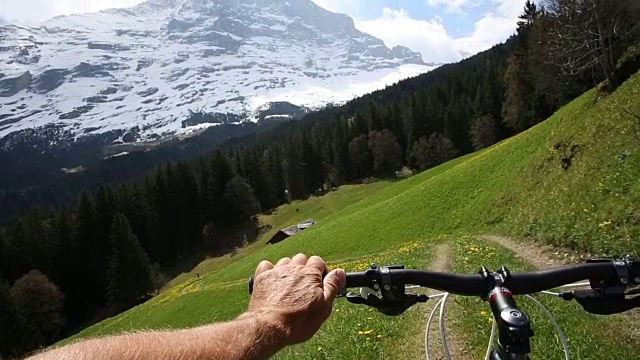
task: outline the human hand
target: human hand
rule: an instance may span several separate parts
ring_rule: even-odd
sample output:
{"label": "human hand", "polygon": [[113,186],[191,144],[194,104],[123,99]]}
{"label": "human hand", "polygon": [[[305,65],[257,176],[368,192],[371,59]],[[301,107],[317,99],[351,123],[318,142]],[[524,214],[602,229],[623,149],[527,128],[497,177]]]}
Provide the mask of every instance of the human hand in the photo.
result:
{"label": "human hand", "polygon": [[249,305],[249,313],[264,316],[283,330],[283,339],[284,345],[292,345],[309,340],[318,330],[331,313],[333,302],[340,288],[346,281],[346,275],[343,269],[337,269],[330,272],[323,279],[323,275],[328,271],[324,260],[317,256],[308,257],[303,254],[299,254],[291,258],[283,258],[274,265],[268,261],[262,261],[256,269],[252,295]]}

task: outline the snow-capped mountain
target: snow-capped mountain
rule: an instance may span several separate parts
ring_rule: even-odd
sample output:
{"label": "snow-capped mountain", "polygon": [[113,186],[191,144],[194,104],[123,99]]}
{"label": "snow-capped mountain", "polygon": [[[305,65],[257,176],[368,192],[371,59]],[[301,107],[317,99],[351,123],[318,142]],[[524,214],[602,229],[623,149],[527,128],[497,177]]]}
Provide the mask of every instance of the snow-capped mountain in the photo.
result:
{"label": "snow-capped mountain", "polygon": [[223,122],[230,123],[298,113],[330,103],[343,102],[408,77],[431,70],[433,66],[424,64],[420,54],[403,47],[387,48],[381,40],[357,30],[352,19],[346,15],[329,12],[308,0],[150,0],[135,7],[55,18],[35,27],[7,25],[0,27],[0,138],[19,130],[54,124],[77,136],[133,129],[138,140],[161,137]]}

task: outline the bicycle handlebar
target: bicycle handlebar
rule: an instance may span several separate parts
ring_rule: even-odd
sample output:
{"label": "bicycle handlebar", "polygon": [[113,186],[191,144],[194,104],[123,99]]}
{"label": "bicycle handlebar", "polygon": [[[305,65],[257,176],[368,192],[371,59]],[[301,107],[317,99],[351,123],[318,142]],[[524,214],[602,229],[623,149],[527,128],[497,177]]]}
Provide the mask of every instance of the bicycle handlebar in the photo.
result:
{"label": "bicycle handlebar", "polygon": [[[617,278],[618,272],[614,262],[608,262],[596,262],[571,265],[531,272],[513,273],[504,281],[504,285],[515,295],[530,294],[572,283],[582,280],[599,281],[617,279],[623,286],[631,282],[638,284],[640,273],[640,263],[635,262],[630,278],[623,279]],[[389,269],[389,279],[396,284],[411,284],[443,291],[465,296],[482,296],[485,289],[485,283],[482,275],[455,274],[420,270],[394,269]],[[347,273],[346,288],[365,287],[371,287],[374,275],[371,270]]]}
{"label": "bicycle handlebar", "polygon": [[[487,358],[498,359],[528,359],[527,354],[531,353],[530,338],[534,335],[530,320],[526,313],[518,309],[513,295],[527,295],[589,279],[591,290],[576,290],[554,294],[565,300],[576,300],[588,313],[604,315],[621,313],[640,306],[640,296],[628,299],[626,291],[629,285],[640,285],[640,262],[629,256],[621,259],[589,259],[587,263],[570,265],[530,272],[512,273],[504,266],[498,271],[491,272],[483,266],[478,274],[457,274],[429,271],[404,269],[403,265],[396,265],[379,267],[373,263],[367,271],[347,273],[346,285],[342,293],[350,303],[367,305],[377,309],[384,314],[394,316],[399,315],[418,302],[425,302],[430,298],[425,295],[407,294],[405,285],[414,285],[444,291],[448,293],[466,296],[477,296],[490,304],[499,337],[498,347],[487,351]],[[442,303],[440,324],[442,328],[445,295],[433,311]],[[346,288],[361,287],[360,293],[346,292]],[[428,340],[425,340],[427,351],[428,358]],[[569,347],[564,346],[566,355]],[[364,288],[373,289],[367,292]],[[429,326],[427,325],[427,339]]]}

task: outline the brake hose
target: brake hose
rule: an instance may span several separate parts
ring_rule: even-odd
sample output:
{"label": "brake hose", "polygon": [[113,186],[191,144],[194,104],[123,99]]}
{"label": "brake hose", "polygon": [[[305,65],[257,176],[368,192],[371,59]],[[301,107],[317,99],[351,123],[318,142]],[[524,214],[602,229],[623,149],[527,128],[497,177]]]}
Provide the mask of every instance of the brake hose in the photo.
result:
{"label": "brake hose", "polygon": [[[431,326],[435,313],[439,310],[439,325],[444,353],[445,359],[451,360],[450,348],[446,339],[446,333],[444,327],[444,317],[446,300],[447,300],[450,294],[448,293],[444,293],[431,296],[431,298],[437,297],[441,297],[432,310],[428,319],[425,331],[425,345],[426,359],[431,360],[429,349],[429,337]],[[567,340],[561,328],[550,311],[545,306],[532,296],[527,294],[526,297],[539,307],[550,320],[557,332],[562,345],[565,358],[565,360],[571,360],[570,352]],[[497,327],[495,319],[492,323],[491,334],[484,359],[489,360],[496,333]]]}
{"label": "brake hose", "polygon": [[563,349],[565,356],[565,360],[570,360],[571,358],[568,343],[564,334],[562,330],[552,314],[546,307],[531,295],[526,295],[527,299],[528,298],[540,307],[548,318],[549,318],[551,322],[555,328],[558,334],[563,347]]}
{"label": "brake hose", "polygon": [[492,325],[490,337],[486,353],[484,359],[486,360],[490,360],[491,350],[492,352],[492,346],[494,342],[496,332],[497,328],[497,324],[494,316],[492,323]]}
{"label": "brake hose", "polygon": [[450,294],[446,293],[442,299],[442,302],[440,310],[439,321],[439,325],[441,334],[441,338],[444,354],[446,359],[449,360],[451,359],[450,351],[446,337],[446,333],[444,321],[444,317],[446,302]]}
{"label": "brake hose", "polygon": [[[430,315],[428,319],[427,324],[425,331],[425,342],[426,360],[430,360],[429,343],[429,335],[432,321],[435,314],[438,308],[442,303],[444,296],[448,295],[448,293],[442,293],[444,294],[433,295],[435,296],[430,296],[430,298],[441,297],[441,299],[437,302]],[[449,353],[448,348],[446,352],[447,353]]]}

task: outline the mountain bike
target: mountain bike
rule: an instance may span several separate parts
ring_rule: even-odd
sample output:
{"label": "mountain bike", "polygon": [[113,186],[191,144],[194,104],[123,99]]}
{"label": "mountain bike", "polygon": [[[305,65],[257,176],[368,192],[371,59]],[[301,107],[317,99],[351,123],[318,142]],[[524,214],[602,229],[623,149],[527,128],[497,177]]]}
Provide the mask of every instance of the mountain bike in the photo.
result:
{"label": "mountain bike", "polygon": [[[386,315],[395,316],[402,314],[413,305],[433,299],[439,299],[428,318],[425,334],[426,360],[430,359],[429,339],[430,329],[435,313],[439,310],[439,325],[445,359],[452,359],[445,332],[444,315],[446,302],[450,295],[477,296],[489,304],[494,319],[485,360],[527,360],[531,351],[530,340],[534,335],[529,316],[517,306],[514,295],[525,295],[544,311],[557,331],[567,360],[571,358],[566,338],[550,311],[529,294],[542,293],[555,296],[567,301],[575,300],[589,313],[603,315],[621,313],[640,306],[640,296],[630,297],[640,293],[640,261],[628,256],[620,259],[591,259],[585,263],[565,266],[532,272],[512,273],[504,266],[493,272],[482,266],[478,274],[468,275],[407,269],[403,265],[383,266],[372,265],[366,271],[347,273],[346,287],[339,294],[351,303],[371,306]],[[416,287],[429,288],[445,292],[433,295],[409,294],[407,290]],[[359,293],[347,292],[347,288],[360,288]],[[563,289],[558,292],[548,291],[555,288]],[[498,342],[493,346],[497,330]]]}

